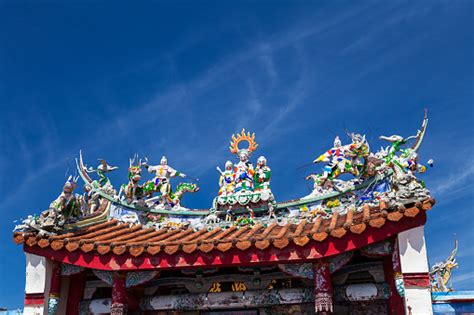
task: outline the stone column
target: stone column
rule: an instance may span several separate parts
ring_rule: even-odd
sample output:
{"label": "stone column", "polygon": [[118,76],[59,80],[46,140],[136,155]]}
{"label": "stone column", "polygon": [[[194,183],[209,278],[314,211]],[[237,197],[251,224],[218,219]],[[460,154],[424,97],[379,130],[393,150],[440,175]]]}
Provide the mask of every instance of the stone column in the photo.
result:
{"label": "stone column", "polygon": [[315,310],[317,314],[329,314],[333,312],[333,292],[332,283],[329,265],[330,264],[326,261],[322,259],[313,264],[314,278],[314,290],[315,306]]}
{"label": "stone column", "polygon": [[398,234],[397,238],[400,261],[401,273],[399,277],[403,280],[405,313],[408,314],[433,314],[432,307],[431,295],[429,277],[429,272],[424,234],[424,225]]}
{"label": "stone column", "polygon": [[48,315],[55,315],[57,312],[59,303],[61,288],[61,264],[57,262],[52,262],[52,270],[51,277],[49,294],[48,299]]}
{"label": "stone column", "polygon": [[113,277],[112,294],[111,315],[123,315],[127,314],[128,308],[126,286],[126,273],[114,273]]}

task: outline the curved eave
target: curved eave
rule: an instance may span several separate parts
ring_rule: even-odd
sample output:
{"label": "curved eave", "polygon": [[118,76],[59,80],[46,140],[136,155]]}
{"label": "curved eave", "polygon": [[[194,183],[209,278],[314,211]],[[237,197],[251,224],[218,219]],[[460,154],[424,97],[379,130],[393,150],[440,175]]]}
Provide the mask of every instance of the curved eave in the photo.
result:
{"label": "curved eave", "polygon": [[47,257],[53,260],[84,267],[105,270],[169,269],[194,267],[258,265],[273,263],[304,262],[331,256],[358,249],[374,243],[383,241],[399,233],[424,224],[426,220],[426,210],[430,210],[435,201],[431,199],[421,203],[393,210],[378,208],[369,209],[367,206],[362,213],[340,216],[336,214],[326,220],[318,219],[313,222],[303,221],[299,224],[275,225],[267,227],[260,226],[210,230],[198,230],[144,229],[139,225],[133,226],[123,225],[114,220],[95,225],[81,231],[50,237],[40,237],[32,233],[14,233],[14,241],[18,244],[23,243],[25,252]]}

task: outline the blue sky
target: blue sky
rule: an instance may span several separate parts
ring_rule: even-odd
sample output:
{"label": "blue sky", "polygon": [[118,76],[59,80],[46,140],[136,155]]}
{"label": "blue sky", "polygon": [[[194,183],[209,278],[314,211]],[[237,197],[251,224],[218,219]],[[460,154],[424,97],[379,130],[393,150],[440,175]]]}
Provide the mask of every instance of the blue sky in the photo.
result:
{"label": "blue sky", "polygon": [[430,263],[441,260],[449,255],[455,238],[459,240],[458,269],[453,272],[454,287],[459,290],[474,289],[474,263],[472,207],[474,165],[473,127],[474,47],[473,19],[474,5],[472,1],[323,1],[203,2],[152,2],[132,7],[121,3],[88,1],[1,2],[0,9],[0,145],[3,153],[0,157],[1,220],[0,305],[12,308],[22,305],[24,284],[24,256],[21,248],[12,243],[11,234],[15,219],[44,210],[60,192],[66,173],[74,168],[74,159],[82,148],[88,163],[94,164],[96,158],[104,158],[122,169],[111,178],[116,185],[125,181],[128,159],[135,151],[157,163],[165,153],[171,166],[201,180],[201,192],[185,197],[184,202],[188,207],[207,208],[217,191],[217,167],[233,157],[227,149],[231,134],[244,128],[256,132],[260,146],[254,157],[264,154],[273,171],[272,186],[278,201],[304,196],[308,189],[303,178],[307,173],[319,171],[318,166],[297,170],[298,166],[309,162],[331,145],[336,134],[343,136],[345,130],[366,133],[373,149],[383,144],[376,138],[382,134],[412,135],[420,125],[424,106],[429,109],[430,122],[426,139],[421,151],[421,160],[434,158],[436,166],[423,176],[438,203],[429,213],[426,234]]}

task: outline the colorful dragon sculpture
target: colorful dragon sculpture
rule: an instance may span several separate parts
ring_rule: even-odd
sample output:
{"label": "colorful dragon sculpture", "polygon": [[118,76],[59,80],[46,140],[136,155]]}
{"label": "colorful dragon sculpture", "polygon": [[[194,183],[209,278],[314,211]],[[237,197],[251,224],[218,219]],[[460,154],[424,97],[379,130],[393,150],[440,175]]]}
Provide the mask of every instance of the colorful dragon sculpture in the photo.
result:
{"label": "colorful dragon sculpture", "polygon": [[445,261],[437,263],[433,265],[430,271],[430,277],[431,287],[432,291],[437,292],[447,292],[455,290],[451,287],[447,287],[451,277],[451,269],[458,267],[458,263],[456,261],[455,256],[457,252],[458,248],[458,242],[456,239],[455,243],[454,248],[449,256]]}

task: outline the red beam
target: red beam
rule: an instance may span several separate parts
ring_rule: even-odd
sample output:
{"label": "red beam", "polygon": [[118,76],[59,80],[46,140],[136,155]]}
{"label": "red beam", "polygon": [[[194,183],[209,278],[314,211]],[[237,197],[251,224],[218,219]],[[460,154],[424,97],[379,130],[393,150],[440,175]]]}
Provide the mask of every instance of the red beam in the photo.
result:
{"label": "red beam", "polygon": [[32,247],[24,244],[24,251],[57,261],[84,267],[102,270],[133,270],[156,269],[175,269],[189,267],[209,267],[252,266],[276,263],[307,262],[344,253],[375,243],[383,241],[401,232],[423,225],[426,221],[426,214],[423,210],[414,218],[403,217],[399,222],[387,221],[380,229],[368,226],[362,234],[347,233],[341,239],[330,237],[323,242],[311,241],[303,247],[297,245],[292,242],[284,249],[280,249],[270,246],[264,250],[260,250],[253,246],[244,251],[234,248],[224,252],[215,249],[208,253],[204,253],[197,250],[193,253],[189,254],[179,251],[171,256],[161,251],[155,255],[151,255],[145,252],[136,258],[127,252],[121,255],[116,255],[110,252],[102,256],[94,251],[85,253],[79,249],[70,253],[65,248],[55,251],[49,247],[43,248],[36,245]]}

